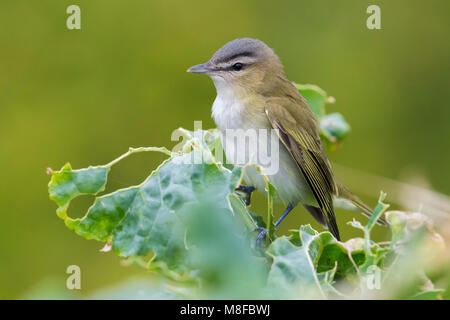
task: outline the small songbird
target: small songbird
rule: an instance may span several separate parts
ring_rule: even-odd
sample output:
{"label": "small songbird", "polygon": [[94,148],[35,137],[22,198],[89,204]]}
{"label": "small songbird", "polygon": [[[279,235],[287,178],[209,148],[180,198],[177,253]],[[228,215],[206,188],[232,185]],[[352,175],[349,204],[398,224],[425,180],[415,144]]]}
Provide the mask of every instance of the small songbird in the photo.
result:
{"label": "small songbird", "polygon": [[[235,157],[233,139],[226,139],[226,130],[241,129],[273,129],[280,142],[278,152],[272,152],[279,164],[278,170],[266,175],[276,190],[277,200],[283,202],[287,207],[275,224],[276,227],[298,203],[302,204],[306,209],[320,224],[329,229],[336,239],[341,240],[334,212],[334,204],[344,204],[348,208],[356,209],[369,216],[373,211],[334,177],[330,163],[325,154],[320,139],[318,121],[304,98],[295,87],[286,77],[279,57],[263,42],[257,39],[243,38],[231,41],[218,50],[208,62],[191,67],[187,71],[193,73],[205,74],[211,77],[217,90],[217,96],[212,107],[212,116],[220,131],[227,159]],[[244,170],[244,179],[248,186],[240,186],[237,190],[249,193],[255,188],[265,193],[265,182],[259,171],[254,167],[250,166]],[[267,231],[263,229],[257,239],[265,237]],[[258,163],[264,169],[267,163]],[[243,149],[248,153],[252,147]],[[271,139],[260,139],[266,143]],[[256,149],[267,146],[258,145]]]}

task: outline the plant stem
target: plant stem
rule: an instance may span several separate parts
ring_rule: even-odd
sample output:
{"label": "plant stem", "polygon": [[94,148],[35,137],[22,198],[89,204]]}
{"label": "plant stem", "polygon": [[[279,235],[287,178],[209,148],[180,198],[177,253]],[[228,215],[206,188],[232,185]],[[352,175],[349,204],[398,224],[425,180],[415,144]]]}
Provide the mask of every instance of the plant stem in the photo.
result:
{"label": "plant stem", "polygon": [[108,163],[108,164],[104,165],[104,167],[110,167],[116,164],[120,161],[134,153],[147,152],[161,152],[170,156],[173,155],[171,151],[164,147],[140,147],[136,148],[130,147],[128,151],[117,158]]}

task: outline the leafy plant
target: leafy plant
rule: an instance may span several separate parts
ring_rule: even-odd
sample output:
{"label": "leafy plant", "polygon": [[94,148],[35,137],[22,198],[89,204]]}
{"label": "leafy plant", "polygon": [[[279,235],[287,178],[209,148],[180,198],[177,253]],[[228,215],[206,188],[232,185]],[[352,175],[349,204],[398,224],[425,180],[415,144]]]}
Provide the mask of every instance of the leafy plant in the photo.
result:
{"label": "leafy plant", "polygon": [[[426,218],[412,230],[407,222],[412,219],[410,214],[396,211],[386,212],[388,205],[383,203],[385,195],[381,195],[372,217],[366,226],[355,220],[349,224],[363,231],[363,238],[356,238],[343,242],[338,241],[328,232],[319,232],[307,225],[291,231],[289,235],[276,236],[274,227],[273,202],[277,190],[266,180],[268,195],[266,224],[268,229],[267,244],[262,247],[254,247],[256,233],[254,229],[265,225],[261,218],[247,209],[243,200],[234,190],[241,183],[245,167],[235,167],[218,162],[215,157],[221,146],[219,135],[216,129],[194,132],[178,129],[184,139],[181,151],[171,151],[165,148],[133,148],[108,164],[75,170],[68,163],[59,171],[50,170],[49,196],[58,205],[57,214],[65,223],[67,227],[86,239],[93,239],[105,243],[103,251],[112,250],[129,261],[161,275],[170,285],[158,285],[151,297],[192,298],[303,298],[392,297],[436,298],[443,292],[434,288],[425,276],[420,254],[412,255],[410,250],[417,253],[425,242],[429,248],[430,238],[437,238]],[[169,156],[141,184],[103,195],[109,173],[115,164],[137,152],[160,152]],[[325,114],[325,103],[332,101],[321,88],[310,85],[297,85],[320,120],[323,141],[335,149],[350,129],[340,113]],[[389,242],[377,243],[371,240],[370,233],[377,219],[384,214],[391,225],[392,237]],[[95,200],[83,218],[73,219],[68,214],[71,201],[84,195],[95,195]],[[405,265],[409,267],[408,282],[415,284],[411,290],[400,294],[398,281],[390,280],[400,276],[396,269]]]}

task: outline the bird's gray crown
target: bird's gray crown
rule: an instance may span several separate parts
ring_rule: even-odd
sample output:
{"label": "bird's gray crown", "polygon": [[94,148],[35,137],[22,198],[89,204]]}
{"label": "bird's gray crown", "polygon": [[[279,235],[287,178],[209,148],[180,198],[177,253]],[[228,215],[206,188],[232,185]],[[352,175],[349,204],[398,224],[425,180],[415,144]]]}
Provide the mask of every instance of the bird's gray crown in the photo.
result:
{"label": "bird's gray crown", "polygon": [[226,62],[231,61],[239,57],[249,57],[256,58],[260,57],[264,55],[273,53],[272,49],[271,49],[263,42],[257,39],[247,38],[242,38],[240,39],[236,39],[229,42],[222,47],[215,53],[211,59],[211,62],[217,64]]}

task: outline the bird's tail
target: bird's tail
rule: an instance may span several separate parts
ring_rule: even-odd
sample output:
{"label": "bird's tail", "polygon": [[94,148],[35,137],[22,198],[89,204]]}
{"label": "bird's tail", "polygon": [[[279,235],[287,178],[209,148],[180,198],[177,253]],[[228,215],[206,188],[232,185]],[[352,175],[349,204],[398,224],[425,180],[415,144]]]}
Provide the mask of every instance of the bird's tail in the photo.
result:
{"label": "bird's tail", "polygon": [[[336,179],[338,198],[336,202],[337,206],[339,206],[338,202],[344,201],[348,203],[341,206],[349,208],[348,202],[356,208],[356,209],[367,217],[370,218],[374,210],[366,204],[349,190],[346,186]],[[387,221],[382,217],[377,220],[377,224],[382,225],[388,225]]]}

